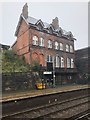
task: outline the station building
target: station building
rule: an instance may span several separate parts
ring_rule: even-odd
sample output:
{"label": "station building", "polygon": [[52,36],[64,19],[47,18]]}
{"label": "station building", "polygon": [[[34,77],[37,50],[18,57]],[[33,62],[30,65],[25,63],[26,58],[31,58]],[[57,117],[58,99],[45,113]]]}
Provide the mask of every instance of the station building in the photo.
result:
{"label": "station building", "polygon": [[[74,41],[75,39],[71,31],[67,32],[60,27],[58,17],[57,17],[51,21],[53,22],[49,24],[45,22],[44,23],[41,19],[37,19],[30,16],[28,16],[28,9],[27,2],[23,7],[16,30],[15,35],[17,38],[15,42],[12,46],[12,49],[21,57],[23,54],[27,63],[31,64],[34,62],[32,61],[37,61],[40,65],[42,69],[44,74],[49,78],[54,75],[56,83],[59,84],[59,83],[61,84],[70,83],[74,81],[76,72],[75,61]],[[48,68],[50,68],[51,65],[53,67],[52,70]],[[51,73],[49,74],[46,73]],[[49,71],[51,72],[48,72]]]}

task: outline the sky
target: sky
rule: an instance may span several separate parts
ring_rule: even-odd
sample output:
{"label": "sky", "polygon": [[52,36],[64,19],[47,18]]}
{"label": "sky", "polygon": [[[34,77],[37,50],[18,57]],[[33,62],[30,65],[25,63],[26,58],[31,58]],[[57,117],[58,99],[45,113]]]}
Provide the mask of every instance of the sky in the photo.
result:
{"label": "sky", "polygon": [[[76,39],[78,39],[75,42],[75,49],[79,49],[84,48],[88,46],[88,2],[27,2],[29,11],[28,9],[29,16],[31,16],[37,19],[41,19],[43,21],[48,23],[52,23],[52,19],[53,19],[58,16],[59,22],[60,27],[67,31],[71,31]],[[15,41],[16,40],[15,33],[16,27],[18,23],[20,15],[22,11],[22,8],[25,3],[26,2],[4,2],[0,3],[0,8],[1,8],[0,12],[2,17],[1,18],[3,19],[0,19],[1,22],[0,23],[1,29],[0,27],[0,32],[2,36],[2,40],[0,42],[1,43],[9,45],[12,45]]]}

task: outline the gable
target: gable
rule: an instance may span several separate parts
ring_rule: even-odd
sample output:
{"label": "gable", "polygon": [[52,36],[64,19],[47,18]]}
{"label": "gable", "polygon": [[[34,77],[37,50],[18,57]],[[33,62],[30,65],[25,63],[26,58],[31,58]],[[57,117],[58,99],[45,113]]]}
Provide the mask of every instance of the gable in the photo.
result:
{"label": "gable", "polygon": [[[26,30],[26,28],[28,25],[27,21],[25,19],[21,14],[19,20],[17,27],[16,27],[15,36],[18,36],[18,32],[21,34],[21,32],[24,32]],[[22,27],[23,26],[23,28]],[[20,29],[22,29],[20,30]],[[21,31],[22,30],[22,31]],[[20,31],[20,32],[19,31]]]}
{"label": "gable", "polygon": [[48,27],[49,32],[52,33],[53,33],[54,29],[51,23]]}
{"label": "gable", "polygon": [[40,20],[39,19],[36,23],[37,26],[40,30],[44,28],[44,25],[42,21]]}
{"label": "gable", "polygon": [[53,30],[51,26],[49,29],[50,34],[51,33],[53,33]]}
{"label": "gable", "polygon": [[40,24],[42,23],[38,23],[37,27],[40,29],[38,30],[42,30],[43,28],[44,27]]}

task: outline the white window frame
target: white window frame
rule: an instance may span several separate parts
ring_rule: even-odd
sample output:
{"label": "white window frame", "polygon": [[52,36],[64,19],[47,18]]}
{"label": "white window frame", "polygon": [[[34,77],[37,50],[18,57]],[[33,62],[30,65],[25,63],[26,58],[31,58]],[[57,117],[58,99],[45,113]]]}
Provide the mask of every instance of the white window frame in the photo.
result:
{"label": "white window frame", "polygon": [[50,59],[48,60],[46,61],[48,62],[53,62],[53,57],[50,55],[49,55],[46,57]]}
{"label": "white window frame", "polygon": [[38,45],[38,37],[37,36],[33,36],[33,45]]}
{"label": "white window frame", "polygon": [[70,45],[66,44],[66,52],[69,52],[69,46]]}
{"label": "white window frame", "polygon": [[63,50],[63,43],[60,43],[60,50]]}
{"label": "white window frame", "polygon": [[61,57],[61,68],[64,68],[65,66],[64,59],[65,58]]}
{"label": "white window frame", "polygon": [[74,52],[73,47],[74,46],[70,45],[70,52],[73,53]]}
{"label": "white window frame", "polygon": [[44,38],[41,37],[40,40],[40,46],[44,47]]}
{"label": "white window frame", "polygon": [[60,62],[59,56],[56,56],[56,66],[58,69]]}
{"label": "white window frame", "polygon": [[59,44],[56,40],[55,45],[55,49],[58,50],[59,48]]}
{"label": "white window frame", "polygon": [[52,48],[52,41],[50,40],[48,40],[48,48]]}
{"label": "white window frame", "polygon": [[70,58],[67,58],[67,68],[70,68],[71,64],[71,62]]}
{"label": "white window frame", "polygon": [[71,58],[71,68],[74,68],[74,60],[75,59]]}

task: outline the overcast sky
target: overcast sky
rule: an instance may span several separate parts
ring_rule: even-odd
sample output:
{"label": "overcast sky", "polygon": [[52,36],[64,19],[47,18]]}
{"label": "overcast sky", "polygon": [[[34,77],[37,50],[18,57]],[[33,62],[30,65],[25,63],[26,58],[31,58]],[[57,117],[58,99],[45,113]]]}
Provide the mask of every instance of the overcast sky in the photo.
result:
{"label": "overcast sky", "polygon": [[[28,4],[29,11],[29,16],[31,16],[37,19],[40,19],[45,22],[50,23],[53,21],[51,20],[58,16],[59,22],[60,27],[61,27],[67,31],[71,31],[72,32],[74,36],[77,40],[75,43],[75,49],[80,49],[88,46],[88,2],[54,2],[56,3],[50,2],[49,3],[43,2],[44,3],[38,2],[39,3],[33,2],[27,2]],[[9,3],[4,2],[3,4],[2,2],[2,31],[0,31],[1,34],[2,32],[2,41],[1,43],[9,45],[11,45],[15,42],[16,38],[14,35],[15,33],[16,27],[18,23],[19,18],[22,10],[22,8],[25,3],[26,2],[7,2]]]}

